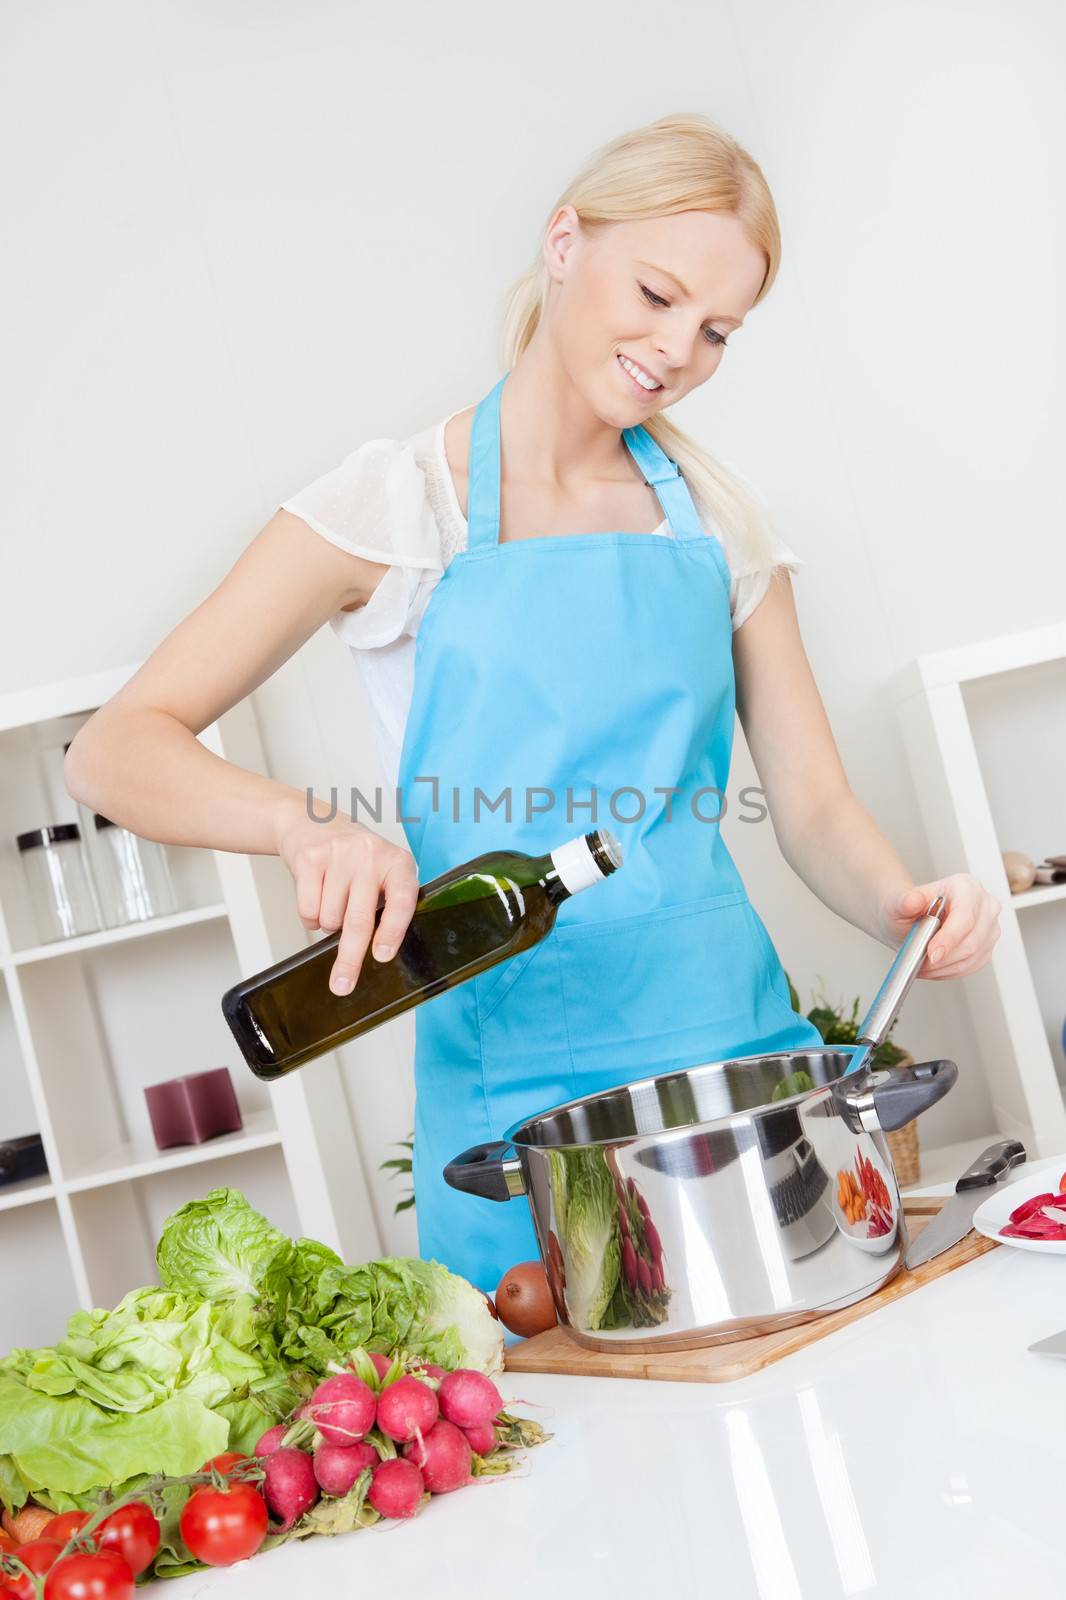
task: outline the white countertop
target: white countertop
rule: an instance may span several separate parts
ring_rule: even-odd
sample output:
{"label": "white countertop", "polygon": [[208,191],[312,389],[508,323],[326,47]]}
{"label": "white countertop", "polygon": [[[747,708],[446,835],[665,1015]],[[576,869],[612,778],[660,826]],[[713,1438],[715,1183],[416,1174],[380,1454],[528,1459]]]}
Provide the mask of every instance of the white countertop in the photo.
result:
{"label": "white countertop", "polygon": [[[1066,1362],[1027,1353],[1028,1344],[1066,1327],[1066,1261],[1003,1246],[740,1383],[705,1385],[516,1374],[499,1380],[505,1400],[536,1402],[530,1413],[555,1435],[549,1443],[527,1454],[525,1472],[482,1481],[430,1502],[414,1520],[287,1546],[238,1567],[180,1580],[173,1600],[254,1594],[256,1600],[310,1596],[467,1597],[490,1592],[505,1600],[622,1600],[643,1595],[691,1600],[823,1600],[868,1595],[904,1600],[1061,1600],[1066,1590]],[[1017,1178],[1065,1164],[1057,1158],[1023,1167]]]}

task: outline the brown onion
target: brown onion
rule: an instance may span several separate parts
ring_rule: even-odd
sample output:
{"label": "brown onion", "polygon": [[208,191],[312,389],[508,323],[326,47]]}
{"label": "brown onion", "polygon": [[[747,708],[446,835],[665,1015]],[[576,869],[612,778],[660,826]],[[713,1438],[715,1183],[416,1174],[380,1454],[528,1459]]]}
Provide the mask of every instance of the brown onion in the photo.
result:
{"label": "brown onion", "polygon": [[496,1291],[496,1308],[499,1319],[508,1330],[522,1337],[530,1337],[556,1325],[557,1319],[554,1302],[544,1270],[539,1261],[530,1261],[513,1266],[501,1279]]}
{"label": "brown onion", "polygon": [[2,1520],[4,1530],[12,1536],[18,1545],[34,1541],[40,1537],[43,1529],[56,1513],[45,1508],[29,1504],[13,1515],[5,1510]]}

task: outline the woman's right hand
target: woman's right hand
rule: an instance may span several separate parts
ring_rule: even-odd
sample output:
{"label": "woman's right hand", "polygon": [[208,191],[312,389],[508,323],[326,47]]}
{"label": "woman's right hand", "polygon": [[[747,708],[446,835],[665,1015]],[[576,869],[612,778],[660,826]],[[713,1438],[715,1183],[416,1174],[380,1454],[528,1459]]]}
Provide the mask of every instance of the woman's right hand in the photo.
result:
{"label": "woman's right hand", "polygon": [[[339,814],[327,821],[311,819],[305,810],[295,818],[288,809],[277,826],[277,853],[295,879],[298,912],[306,928],[331,933],[341,929],[341,937],[328,985],[333,993],[350,994],[358,978],[372,936],[372,958],[383,962],[391,958],[401,943],[415,909],[419,888],[417,865],[411,851],[394,845],[367,827]],[[375,934],[375,919],[383,895],[384,904]]]}

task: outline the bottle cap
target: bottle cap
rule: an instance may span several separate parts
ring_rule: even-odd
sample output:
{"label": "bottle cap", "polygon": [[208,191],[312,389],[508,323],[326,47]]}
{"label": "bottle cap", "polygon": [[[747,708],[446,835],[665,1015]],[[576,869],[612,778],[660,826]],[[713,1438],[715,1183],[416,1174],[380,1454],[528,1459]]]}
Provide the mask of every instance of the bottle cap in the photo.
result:
{"label": "bottle cap", "polygon": [[599,828],[590,833],[581,835],[550,852],[553,864],[568,892],[573,894],[598,882],[621,866],[623,858],[620,842],[608,829]]}

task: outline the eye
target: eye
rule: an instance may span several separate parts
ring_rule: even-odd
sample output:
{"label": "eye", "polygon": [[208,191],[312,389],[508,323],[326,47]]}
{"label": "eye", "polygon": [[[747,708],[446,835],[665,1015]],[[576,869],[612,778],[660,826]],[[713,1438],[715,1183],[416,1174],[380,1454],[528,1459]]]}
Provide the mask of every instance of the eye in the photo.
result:
{"label": "eye", "polygon": [[[669,302],[649,289],[642,282],[639,286],[643,295],[648,302],[658,307],[668,306]],[[709,343],[716,346],[725,347],[728,343],[728,339],[713,329],[709,328],[705,330]]]}

